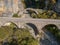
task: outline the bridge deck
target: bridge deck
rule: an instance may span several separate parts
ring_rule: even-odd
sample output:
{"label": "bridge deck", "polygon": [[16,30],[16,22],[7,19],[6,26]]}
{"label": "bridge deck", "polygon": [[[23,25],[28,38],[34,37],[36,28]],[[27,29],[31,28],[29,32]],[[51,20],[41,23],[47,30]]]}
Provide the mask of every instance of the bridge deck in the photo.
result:
{"label": "bridge deck", "polygon": [[44,21],[49,22],[47,21],[56,22],[54,21],[59,22],[60,22],[60,20],[58,19],[39,19],[27,18],[20,18],[8,17],[0,17],[0,20],[26,20],[37,21]]}

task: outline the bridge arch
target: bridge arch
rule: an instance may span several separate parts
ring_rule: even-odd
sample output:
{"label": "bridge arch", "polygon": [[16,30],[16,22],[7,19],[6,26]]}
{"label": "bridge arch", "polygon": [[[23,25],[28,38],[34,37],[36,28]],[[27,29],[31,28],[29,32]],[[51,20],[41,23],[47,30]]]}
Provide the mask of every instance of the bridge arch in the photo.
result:
{"label": "bridge arch", "polygon": [[59,29],[59,27],[57,25],[53,24],[48,24],[43,27],[42,28],[42,29],[44,33],[47,32],[52,33],[56,33]]}
{"label": "bridge arch", "polygon": [[48,24],[43,27],[42,28],[43,30],[47,28],[47,27],[51,27],[55,29],[57,28],[58,30],[58,26],[54,24]]}
{"label": "bridge arch", "polygon": [[26,8],[25,10],[31,13],[34,12],[32,13],[38,14],[38,11],[36,9],[30,8]]}
{"label": "bridge arch", "polygon": [[39,32],[36,26],[32,23],[25,23],[32,28],[36,36],[37,34],[38,36]]}
{"label": "bridge arch", "polygon": [[[47,45],[46,42],[47,44],[46,40],[49,42],[48,45],[49,43],[53,45],[55,44],[58,45],[58,43],[55,36],[57,32],[57,30],[59,30],[58,26],[54,24],[48,24],[43,27],[42,28],[44,36],[44,40],[42,39],[39,41],[45,41],[46,43],[45,44]],[[53,42],[55,43],[52,43]]]}
{"label": "bridge arch", "polygon": [[43,31],[47,29],[45,28],[49,28],[50,27],[54,29],[59,29],[58,25],[54,24],[48,24],[43,27],[42,28]]}

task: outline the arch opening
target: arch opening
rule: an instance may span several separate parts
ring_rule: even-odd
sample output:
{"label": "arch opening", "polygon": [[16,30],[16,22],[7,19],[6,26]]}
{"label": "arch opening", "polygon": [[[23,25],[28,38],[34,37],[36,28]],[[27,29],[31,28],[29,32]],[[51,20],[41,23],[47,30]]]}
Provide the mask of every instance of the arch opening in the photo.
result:
{"label": "arch opening", "polygon": [[50,33],[55,32],[53,33],[57,32],[58,28],[55,24],[47,24],[49,25],[45,25],[42,29],[43,31],[47,31],[45,30],[52,32]]}
{"label": "arch opening", "polygon": [[38,36],[39,32],[37,28],[34,24],[30,23],[25,23],[28,25],[33,28],[33,29],[35,33],[36,36],[37,34]]}
{"label": "arch opening", "polygon": [[[60,31],[56,25],[54,24],[47,24],[49,25],[45,25],[42,29],[47,36],[47,38],[48,36],[51,43],[53,40],[54,43],[52,44],[57,44],[58,45],[60,41],[60,33],[59,35]],[[55,41],[56,41],[56,42],[55,43]]]}
{"label": "arch opening", "polygon": [[26,9],[26,12],[27,10],[30,14],[34,13],[37,14],[37,13],[34,9],[30,10],[32,9]]}
{"label": "arch opening", "polygon": [[37,17],[38,12],[33,9],[32,10],[30,9],[25,10],[29,13],[27,14],[31,14],[29,16],[33,18]]}

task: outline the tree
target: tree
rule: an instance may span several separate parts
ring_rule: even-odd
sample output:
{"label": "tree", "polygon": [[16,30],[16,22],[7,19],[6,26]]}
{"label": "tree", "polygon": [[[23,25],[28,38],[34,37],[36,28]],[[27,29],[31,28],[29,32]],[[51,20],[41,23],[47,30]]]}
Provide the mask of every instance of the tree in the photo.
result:
{"label": "tree", "polygon": [[12,35],[12,29],[11,28],[6,26],[2,26],[1,28],[0,26],[0,41],[2,41],[8,37],[10,35]]}
{"label": "tree", "polygon": [[21,29],[23,30],[20,29],[16,31],[15,34],[16,35],[18,39],[18,43],[22,45],[35,45],[33,44],[38,45],[38,41],[32,37],[28,30],[26,29]]}
{"label": "tree", "polygon": [[[5,33],[3,33],[3,34],[5,34],[4,37],[3,37],[3,35],[2,36],[5,40],[4,39],[2,45],[5,45],[6,44],[6,45],[38,45],[38,41],[36,39],[34,39],[34,37],[30,34],[29,29],[26,28],[16,28],[14,29],[8,26],[7,27],[5,26],[5,27],[1,27],[0,30],[6,30],[4,31]],[[9,37],[5,37],[5,35]],[[16,30],[16,31],[13,31],[13,30]],[[1,38],[1,35],[0,35],[0,38]],[[1,32],[0,34],[2,34]],[[8,32],[8,31],[10,31]],[[9,32],[11,32],[9,33]],[[10,34],[10,33],[12,33]],[[15,25],[15,24],[14,24]],[[7,31],[7,32],[6,31]],[[6,34],[5,33],[6,33]]]}

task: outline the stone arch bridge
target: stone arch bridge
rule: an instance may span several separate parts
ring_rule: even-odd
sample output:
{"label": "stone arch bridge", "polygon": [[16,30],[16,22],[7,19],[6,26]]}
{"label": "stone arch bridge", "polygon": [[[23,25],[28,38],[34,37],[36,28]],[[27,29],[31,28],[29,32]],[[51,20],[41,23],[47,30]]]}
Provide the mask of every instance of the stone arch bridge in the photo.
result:
{"label": "stone arch bridge", "polygon": [[20,23],[30,23],[34,24],[37,28],[40,33],[42,29],[45,25],[51,24],[53,24],[56,25],[60,30],[60,20],[54,19],[38,19],[26,18],[17,18],[5,17],[0,17],[0,26],[4,25],[6,23],[11,22],[15,23],[18,27],[20,27]]}
{"label": "stone arch bridge", "polygon": [[19,28],[20,22],[23,23],[31,23],[35,25],[38,29],[40,31],[45,25],[52,24],[56,25],[59,29],[60,27],[60,20],[54,19],[38,19],[26,18],[17,18],[5,17],[0,17],[0,26],[5,25],[3,24],[10,22],[14,22]]}
{"label": "stone arch bridge", "polygon": [[[6,17],[0,17],[0,26],[2,26],[6,23],[11,22],[15,23],[19,28],[22,22],[23,23],[29,23],[33,24],[37,27],[38,31],[39,32],[43,32],[46,36],[52,43],[53,39],[51,37],[50,38],[48,34],[47,36],[46,33],[45,34],[44,32],[42,29],[43,27],[50,24],[54,24],[55,25],[60,29],[60,20],[54,19],[38,19],[26,18],[18,18]],[[55,44],[55,43],[54,42],[54,44]]]}
{"label": "stone arch bridge", "polygon": [[38,19],[26,18],[17,18],[5,17],[0,17],[0,26],[1,26],[6,23],[10,22],[14,22],[18,27],[20,26],[20,22],[23,23],[31,23],[35,25],[38,29],[40,31],[45,25],[52,24],[56,25],[59,29],[60,27],[60,20],[54,19]]}

